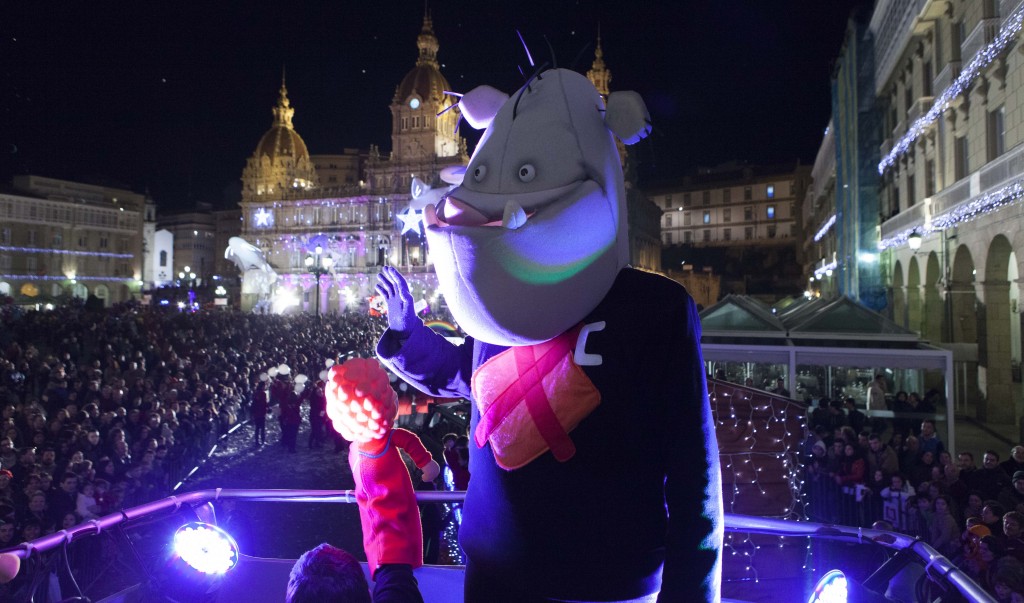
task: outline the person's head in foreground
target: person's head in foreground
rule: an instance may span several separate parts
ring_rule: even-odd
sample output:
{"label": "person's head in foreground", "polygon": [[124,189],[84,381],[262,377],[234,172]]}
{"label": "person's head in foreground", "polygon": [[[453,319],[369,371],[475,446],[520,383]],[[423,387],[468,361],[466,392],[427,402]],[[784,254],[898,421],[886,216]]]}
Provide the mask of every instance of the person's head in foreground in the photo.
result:
{"label": "person's head in foreground", "polygon": [[360,565],[356,558],[343,550],[324,543],[304,553],[295,563],[290,574],[286,596],[286,603],[371,603],[369,587]]}

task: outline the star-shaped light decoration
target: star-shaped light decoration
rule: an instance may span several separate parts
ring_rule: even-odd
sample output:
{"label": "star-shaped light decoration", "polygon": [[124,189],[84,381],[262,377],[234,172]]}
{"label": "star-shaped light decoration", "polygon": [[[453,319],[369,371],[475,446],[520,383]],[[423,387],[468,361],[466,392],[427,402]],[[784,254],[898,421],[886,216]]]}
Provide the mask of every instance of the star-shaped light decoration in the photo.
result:
{"label": "star-shaped light decoration", "polygon": [[272,223],[273,218],[273,214],[263,207],[262,207],[255,213],[256,227],[269,227]]}
{"label": "star-shaped light decoration", "polygon": [[399,218],[402,222],[402,227],[401,234],[403,235],[411,231],[419,232],[419,227],[421,223],[422,215],[421,217],[422,212],[418,210],[414,210],[410,208],[406,208],[403,212],[399,214]]}

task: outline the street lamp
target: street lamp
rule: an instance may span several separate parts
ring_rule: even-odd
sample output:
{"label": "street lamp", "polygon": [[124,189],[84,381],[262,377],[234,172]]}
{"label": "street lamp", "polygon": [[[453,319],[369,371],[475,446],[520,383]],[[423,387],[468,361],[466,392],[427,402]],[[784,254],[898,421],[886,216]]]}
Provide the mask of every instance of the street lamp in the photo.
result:
{"label": "street lamp", "polygon": [[196,295],[194,289],[195,280],[197,276],[195,272],[192,272],[190,266],[185,265],[183,270],[178,273],[180,281],[184,281],[187,277],[189,290],[188,293],[188,306],[190,311],[194,308]]}
{"label": "street lamp", "polygon": [[331,257],[323,257],[323,248],[318,244],[314,250],[314,254],[306,257],[304,261],[307,271],[315,276],[316,282],[316,313],[319,319],[320,311],[320,279],[322,275],[329,274],[333,261]]}

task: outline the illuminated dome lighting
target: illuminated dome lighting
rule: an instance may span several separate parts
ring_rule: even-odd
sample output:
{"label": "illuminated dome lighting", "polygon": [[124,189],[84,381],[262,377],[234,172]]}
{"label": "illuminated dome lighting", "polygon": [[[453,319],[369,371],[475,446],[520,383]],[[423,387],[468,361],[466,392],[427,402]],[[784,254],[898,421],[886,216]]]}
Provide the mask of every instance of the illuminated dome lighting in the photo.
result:
{"label": "illuminated dome lighting", "polygon": [[174,536],[174,549],[178,556],[187,564],[194,569],[205,574],[223,574],[232,569],[238,562],[239,554],[237,545],[233,538],[225,531],[215,526],[204,523],[189,523],[178,529]]}
{"label": "illuminated dome lighting", "polygon": [[846,576],[839,570],[831,570],[822,577],[819,581],[811,595],[807,603],[847,603],[848,599],[848,582]]}

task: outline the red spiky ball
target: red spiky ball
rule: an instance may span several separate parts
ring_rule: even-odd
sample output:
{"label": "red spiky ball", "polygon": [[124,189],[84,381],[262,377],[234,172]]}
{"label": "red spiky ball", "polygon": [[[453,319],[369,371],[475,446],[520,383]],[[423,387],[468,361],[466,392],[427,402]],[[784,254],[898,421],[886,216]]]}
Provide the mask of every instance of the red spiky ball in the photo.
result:
{"label": "red spiky ball", "polygon": [[354,358],[329,370],[325,391],[327,402],[326,412],[336,430],[346,439],[352,442],[367,442],[385,437],[393,425],[397,412],[397,395],[391,387],[387,374],[375,359]]}

